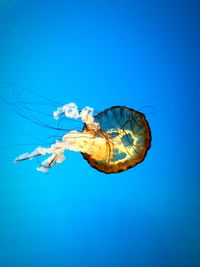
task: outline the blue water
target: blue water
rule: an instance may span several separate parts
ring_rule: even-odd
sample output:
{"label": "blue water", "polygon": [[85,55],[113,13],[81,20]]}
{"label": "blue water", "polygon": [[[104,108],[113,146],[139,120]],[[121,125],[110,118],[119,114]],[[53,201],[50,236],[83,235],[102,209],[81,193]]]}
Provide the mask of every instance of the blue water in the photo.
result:
{"label": "blue water", "polygon": [[[51,170],[48,175],[35,171],[38,164],[37,160],[14,164],[10,161],[23,152],[31,152],[39,142],[36,137],[40,138],[44,142],[51,142],[55,131],[44,129],[19,116],[6,105],[0,104],[1,157],[0,164],[0,267],[7,267],[126,267],[177,267],[182,266],[195,267],[200,266],[200,222],[199,141],[200,57],[199,49],[200,45],[200,6],[199,1],[192,0],[180,1],[108,1],[69,1],[9,0],[0,2],[0,96],[9,99],[14,92],[12,84],[5,86],[3,82],[15,83],[58,102],[66,103],[75,102],[81,107],[89,105],[99,112],[113,105],[124,105],[138,110],[147,105],[151,105],[153,109],[143,108],[152,131],[152,146],[144,162],[123,173],[106,175],[95,170],[83,159],[81,153],[67,152],[65,162]],[[41,118],[44,122],[53,123],[53,119],[42,115],[45,111],[51,114],[58,105],[39,106],[40,96],[28,93],[18,88],[15,97],[18,101],[28,95],[30,99],[38,103],[35,108],[42,111]],[[65,128],[74,128],[69,119]],[[27,147],[26,143],[35,143]]]}

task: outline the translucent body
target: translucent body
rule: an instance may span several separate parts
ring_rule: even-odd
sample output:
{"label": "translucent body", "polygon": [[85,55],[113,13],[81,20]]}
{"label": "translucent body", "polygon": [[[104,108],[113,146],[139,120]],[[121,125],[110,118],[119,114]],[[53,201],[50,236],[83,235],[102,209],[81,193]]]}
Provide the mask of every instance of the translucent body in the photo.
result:
{"label": "translucent body", "polygon": [[[96,132],[96,136],[100,136],[106,140],[105,144],[101,150],[101,159],[97,158],[92,154],[82,153],[84,158],[86,159],[91,166],[105,173],[116,173],[127,170],[127,169],[132,167],[144,160],[148,149],[150,148],[151,138],[151,134],[149,126],[143,114],[132,109],[122,106],[114,106],[100,113],[94,117],[95,121],[100,124],[100,129]],[[88,132],[87,126],[86,124],[82,132]]]}

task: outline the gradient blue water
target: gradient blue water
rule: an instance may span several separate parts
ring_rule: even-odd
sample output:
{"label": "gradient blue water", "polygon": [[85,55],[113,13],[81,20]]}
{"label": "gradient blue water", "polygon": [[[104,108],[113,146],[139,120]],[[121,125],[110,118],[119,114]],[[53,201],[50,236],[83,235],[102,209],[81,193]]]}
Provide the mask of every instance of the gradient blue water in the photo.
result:
{"label": "gradient blue water", "polygon": [[[200,266],[200,223],[199,170],[198,166],[199,152],[199,99],[200,95],[199,14],[200,10],[199,1],[55,1],[17,1],[9,6],[9,1],[0,4],[0,82],[13,82],[53,99],[65,103],[73,101],[82,107],[89,105],[100,111],[113,105],[124,105],[137,109],[150,104],[156,109],[151,116],[146,109],[148,120],[152,130],[152,147],[143,163],[132,169],[117,175],[104,175],[91,168],[79,153],[66,153],[67,160],[61,165],[53,169],[48,175],[36,172],[37,161],[25,162],[18,165],[12,164],[8,159],[28,150],[23,144],[27,143],[31,137],[25,134],[24,129],[41,135],[44,131],[0,105],[1,137],[0,146],[11,144],[22,144],[7,149],[1,147],[0,178],[0,267],[66,266],[77,267],[130,267],[134,266],[171,267],[185,266],[192,267]],[[0,85],[0,95],[6,97],[12,86],[6,88]],[[10,125],[15,128],[6,128],[2,124]],[[17,125],[22,132],[15,130]]]}

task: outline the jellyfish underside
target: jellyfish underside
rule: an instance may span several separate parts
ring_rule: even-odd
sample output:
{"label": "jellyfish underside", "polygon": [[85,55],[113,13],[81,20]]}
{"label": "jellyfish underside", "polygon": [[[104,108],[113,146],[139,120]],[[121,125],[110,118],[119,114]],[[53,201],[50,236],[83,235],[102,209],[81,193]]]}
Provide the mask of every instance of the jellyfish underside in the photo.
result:
{"label": "jellyfish underside", "polygon": [[151,134],[149,126],[143,114],[132,109],[122,106],[114,106],[94,116],[93,115],[93,109],[87,107],[79,113],[76,105],[68,104],[54,112],[54,116],[57,120],[60,115],[64,114],[68,117],[73,118],[80,118],[85,123],[82,131],[73,130],[63,136],[61,141],[57,141],[48,148],[38,147],[31,153],[26,153],[16,158],[15,162],[33,158],[40,155],[51,154],[47,159],[42,162],[38,170],[43,171],[48,171],[53,166],[61,162],[65,159],[64,154],[65,150],[79,151],[91,166],[99,171],[109,174],[110,173],[116,173],[124,171],[134,166],[143,161],[150,146],[151,140]]}

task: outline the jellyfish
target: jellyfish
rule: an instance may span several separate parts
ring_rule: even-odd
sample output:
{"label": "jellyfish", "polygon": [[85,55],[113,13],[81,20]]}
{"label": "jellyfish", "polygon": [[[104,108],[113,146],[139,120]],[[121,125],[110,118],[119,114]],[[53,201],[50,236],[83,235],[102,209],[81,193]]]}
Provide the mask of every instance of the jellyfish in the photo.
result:
{"label": "jellyfish", "polygon": [[66,150],[77,151],[82,153],[84,159],[95,169],[106,174],[122,172],[137,165],[144,160],[151,145],[151,131],[144,114],[131,108],[124,106],[113,106],[93,116],[94,109],[87,106],[80,111],[75,103],[69,103],[58,108],[53,113],[54,118],[57,120],[62,116],[66,116],[68,118],[79,119],[84,123],[81,131],[76,130],[72,130],[62,136],[61,140],[56,140],[50,147],[37,147],[32,153],[25,153],[17,157],[14,161],[16,163],[28,159],[40,156],[49,155],[40,165],[37,169],[39,171],[48,172],[51,167],[63,162],[66,159],[64,154]]}

